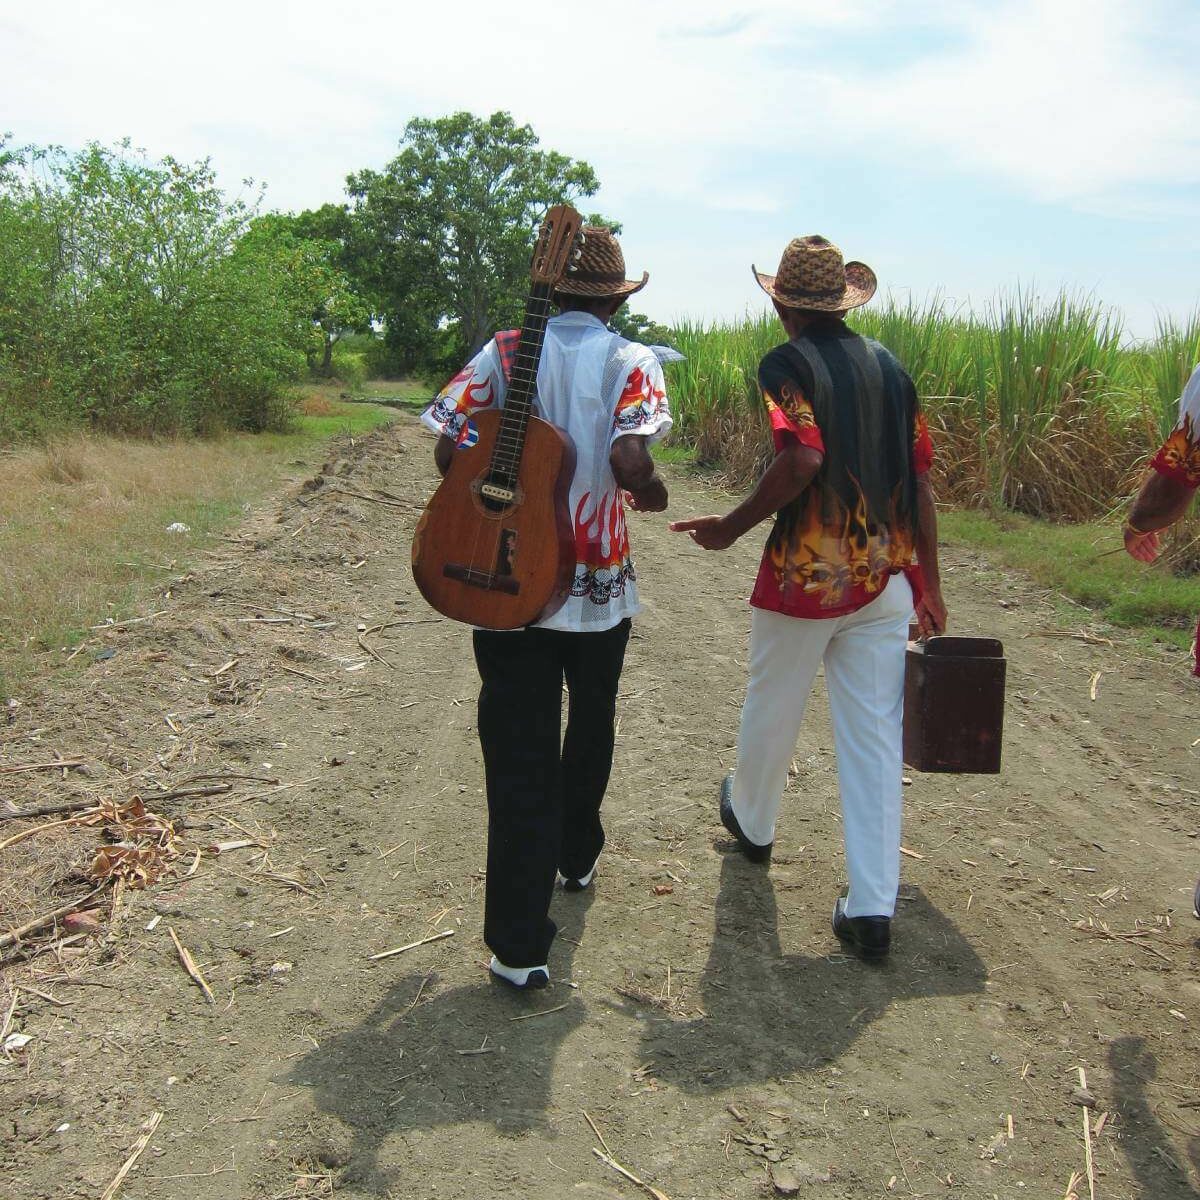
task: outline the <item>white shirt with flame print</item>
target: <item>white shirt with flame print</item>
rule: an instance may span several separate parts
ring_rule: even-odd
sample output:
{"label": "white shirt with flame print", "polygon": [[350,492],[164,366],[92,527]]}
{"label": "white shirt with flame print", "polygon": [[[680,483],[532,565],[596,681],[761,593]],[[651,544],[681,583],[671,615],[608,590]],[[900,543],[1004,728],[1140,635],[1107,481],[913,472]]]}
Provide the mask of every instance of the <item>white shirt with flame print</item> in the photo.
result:
{"label": "white shirt with flame print", "polygon": [[[571,434],[578,458],[570,492],[570,506],[576,537],[576,570],[570,598],[542,627],[573,632],[602,631],[639,612],[636,575],[631,556],[623,501],[609,464],[610,447],[621,435],[642,435],[652,443],[664,437],[672,425],[661,364],[651,348],[621,338],[590,313],[566,312],[549,319],[538,371],[535,412]],[[421,418],[432,431],[453,437],[461,448],[474,444],[473,415],[490,407],[503,407],[509,370],[519,336],[518,330],[498,334],[448,383]]]}

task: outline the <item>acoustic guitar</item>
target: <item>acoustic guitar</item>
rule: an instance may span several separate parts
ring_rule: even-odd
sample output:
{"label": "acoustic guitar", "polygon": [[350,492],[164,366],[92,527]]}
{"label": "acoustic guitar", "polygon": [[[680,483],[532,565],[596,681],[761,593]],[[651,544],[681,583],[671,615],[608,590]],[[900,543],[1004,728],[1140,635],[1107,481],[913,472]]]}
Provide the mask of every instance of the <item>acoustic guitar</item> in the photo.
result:
{"label": "acoustic guitar", "polygon": [[453,454],[450,466],[417,525],[412,548],[413,574],[419,590],[431,606],[447,617],[488,629],[517,629],[554,614],[565,602],[573,582],[576,560],[574,529],[569,510],[569,492],[575,465],[575,447],[568,433],[532,414],[537,372],[553,286],[581,257],[582,221],[576,209],[563,204],[550,209],[540,228],[531,263],[531,287],[503,408],[472,415],[474,444],[465,438]]}

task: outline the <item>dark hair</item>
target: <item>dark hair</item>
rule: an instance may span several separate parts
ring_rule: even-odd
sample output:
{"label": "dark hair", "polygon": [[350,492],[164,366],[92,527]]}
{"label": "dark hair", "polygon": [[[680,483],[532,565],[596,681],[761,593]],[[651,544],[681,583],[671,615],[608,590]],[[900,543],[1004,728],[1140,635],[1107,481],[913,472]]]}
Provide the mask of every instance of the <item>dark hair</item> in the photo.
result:
{"label": "dark hair", "polygon": [[[581,311],[589,313],[598,317],[607,318],[614,301],[618,299],[617,295],[603,296],[584,296],[556,291],[552,295],[552,300],[562,312],[575,311]],[[620,297],[622,304],[626,297]]]}

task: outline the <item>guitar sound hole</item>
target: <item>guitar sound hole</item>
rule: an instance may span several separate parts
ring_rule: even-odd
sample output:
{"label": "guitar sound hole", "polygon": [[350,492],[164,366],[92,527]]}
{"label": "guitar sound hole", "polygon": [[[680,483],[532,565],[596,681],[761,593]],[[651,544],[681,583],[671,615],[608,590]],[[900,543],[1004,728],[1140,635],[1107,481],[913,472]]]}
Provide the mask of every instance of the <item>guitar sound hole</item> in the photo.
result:
{"label": "guitar sound hole", "polygon": [[504,475],[489,474],[478,478],[472,486],[478,502],[486,515],[493,517],[503,515],[521,503],[520,489]]}

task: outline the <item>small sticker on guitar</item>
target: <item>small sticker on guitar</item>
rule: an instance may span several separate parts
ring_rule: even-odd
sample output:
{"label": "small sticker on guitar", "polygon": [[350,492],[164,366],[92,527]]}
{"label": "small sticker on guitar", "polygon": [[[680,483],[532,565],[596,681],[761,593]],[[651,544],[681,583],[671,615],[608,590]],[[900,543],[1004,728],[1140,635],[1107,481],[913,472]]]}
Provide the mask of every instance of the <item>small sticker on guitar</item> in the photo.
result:
{"label": "small sticker on guitar", "polygon": [[499,576],[510,576],[514,574],[518,535],[516,529],[503,528],[501,532],[495,574]]}
{"label": "small sticker on guitar", "polygon": [[459,433],[456,442],[456,449],[462,450],[471,448],[477,444],[479,435],[478,429],[473,420],[467,419]]}

